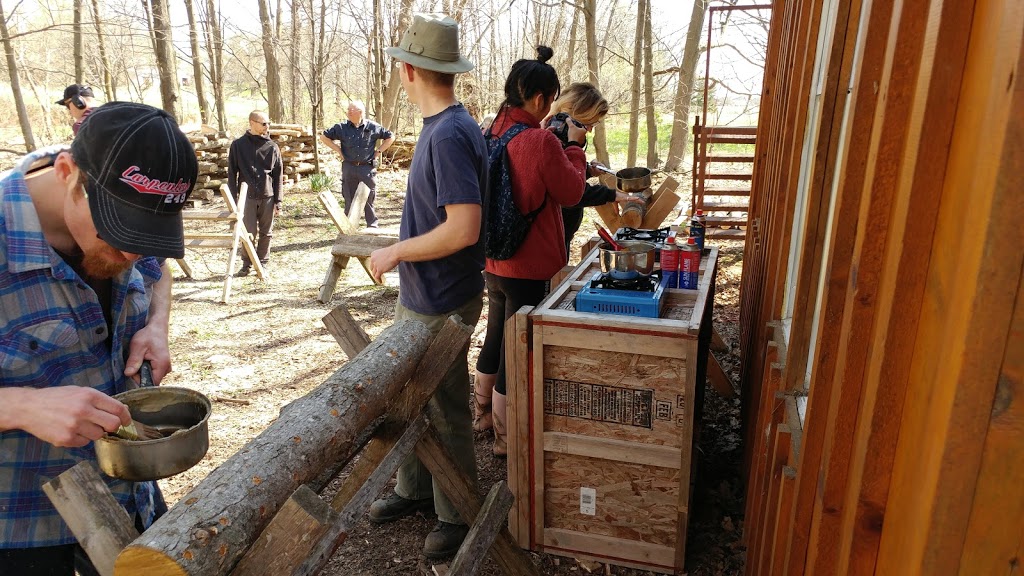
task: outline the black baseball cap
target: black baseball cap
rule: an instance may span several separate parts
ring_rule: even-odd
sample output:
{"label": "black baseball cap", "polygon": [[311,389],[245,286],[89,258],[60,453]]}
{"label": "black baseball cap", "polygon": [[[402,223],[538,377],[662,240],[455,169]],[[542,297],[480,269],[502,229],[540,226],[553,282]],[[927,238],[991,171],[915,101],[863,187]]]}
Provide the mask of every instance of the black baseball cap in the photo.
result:
{"label": "black baseball cap", "polygon": [[76,96],[85,97],[94,97],[93,89],[89,86],[80,84],[72,84],[65,88],[63,98],[55,102],[58,105],[65,106],[69,99]]}
{"label": "black baseball cap", "polygon": [[71,153],[75,162],[87,177],[86,189],[93,220],[100,238],[118,250],[141,255],[181,259],[184,255],[183,226],[181,212],[197,178],[198,164],[194,149],[174,118],[162,110],[143,104],[124,102],[111,102],[98,107],[86,118],[71,146]]}

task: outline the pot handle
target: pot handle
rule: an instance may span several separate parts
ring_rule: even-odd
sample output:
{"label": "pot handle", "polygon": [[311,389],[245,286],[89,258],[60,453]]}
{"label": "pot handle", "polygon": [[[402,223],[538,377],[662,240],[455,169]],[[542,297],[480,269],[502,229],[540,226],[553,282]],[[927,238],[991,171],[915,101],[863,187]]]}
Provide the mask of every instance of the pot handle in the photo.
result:
{"label": "pot handle", "polygon": [[150,361],[144,360],[139,370],[140,380],[141,387],[153,387],[155,386],[152,375],[152,367]]}

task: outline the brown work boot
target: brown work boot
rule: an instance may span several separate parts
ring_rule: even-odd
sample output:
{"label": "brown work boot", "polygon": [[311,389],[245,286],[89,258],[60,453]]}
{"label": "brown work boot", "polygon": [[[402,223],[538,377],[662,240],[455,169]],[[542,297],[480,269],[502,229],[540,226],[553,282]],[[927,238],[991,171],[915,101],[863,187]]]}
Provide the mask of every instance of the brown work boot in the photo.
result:
{"label": "brown work boot", "polygon": [[428,559],[437,560],[453,556],[457,553],[468,533],[470,526],[463,524],[455,524],[439,521],[432,531],[426,538],[424,544],[424,554]]}
{"label": "brown work boot", "polygon": [[371,523],[381,524],[389,522],[420,512],[431,512],[435,509],[433,497],[420,500],[409,500],[393,492],[388,497],[374,501],[371,505],[368,516]]}

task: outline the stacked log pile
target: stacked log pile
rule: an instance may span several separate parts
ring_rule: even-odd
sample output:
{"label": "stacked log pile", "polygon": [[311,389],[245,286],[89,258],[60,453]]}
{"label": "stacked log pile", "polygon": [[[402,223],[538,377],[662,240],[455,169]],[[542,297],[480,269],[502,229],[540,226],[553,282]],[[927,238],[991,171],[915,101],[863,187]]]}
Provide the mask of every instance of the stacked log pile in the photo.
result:
{"label": "stacked log pile", "polygon": [[[203,127],[204,128],[187,133],[189,140],[193,143],[199,163],[199,174],[195,188],[190,198],[197,201],[208,202],[218,197],[220,185],[227,183],[228,154],[231,143],[237,136]],[[317,138],[308,127],[296,124],[274,124],[271,129],[271,136],[278,144],[281,152],[284,169],[284,180],[286,184],[298,182],[305,176],[314,172],[313,153]]]}
{"label": "stacked log pile", "polygon": [[313,163],[314,147],[317,143],[317,137],[309,127],[296,124],[276,124],[271,127],[271,137],[278,143],[283,161],[285,182],[298,182],[306,175],[312,174],[315,168]]}

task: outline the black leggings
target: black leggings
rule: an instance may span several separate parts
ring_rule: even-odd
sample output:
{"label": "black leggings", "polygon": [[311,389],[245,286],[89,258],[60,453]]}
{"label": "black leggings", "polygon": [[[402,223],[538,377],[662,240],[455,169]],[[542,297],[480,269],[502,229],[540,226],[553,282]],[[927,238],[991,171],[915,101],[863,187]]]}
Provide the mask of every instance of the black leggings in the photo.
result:
{"label": "black leggings", "polygon": [[488,318],[485,340],[475,369],[485,374],[497,374],[495,389],[501,394],[506,394],[505,355],[503,338],[505,321],[512,316],[523,306],[534,306],[540,303],[547,293],[548,281],[500,277],[490,273],[485,273],[488,301]]}

